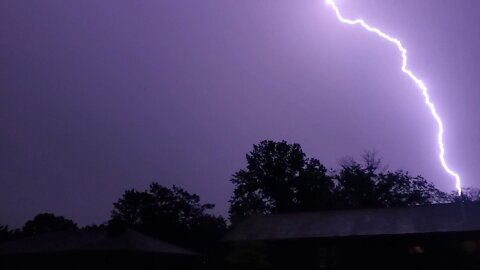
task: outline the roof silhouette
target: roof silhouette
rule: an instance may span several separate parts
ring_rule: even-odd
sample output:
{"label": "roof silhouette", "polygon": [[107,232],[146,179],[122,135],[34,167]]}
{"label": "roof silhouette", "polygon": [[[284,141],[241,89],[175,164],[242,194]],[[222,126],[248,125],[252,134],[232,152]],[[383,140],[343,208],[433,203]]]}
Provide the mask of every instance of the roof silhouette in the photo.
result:
{"label": "roof silhouette", "polygon": [[419,206],[372,209],[346,210],[283,214],[263,215],[253,216],[238,225],[226,236],[225,241],[232,241],[277,240],[286,239],[354,237],[361,236],[397,235],[480,231],[480,202],[453,204],[438,204]]}
{"label": "roof silhouette", "polygon": [[111,252],[154,253],[176,255],[194,256],[199,254],[194,252],[174,245],[161,240],[155,239],[132,230],[128,230],[114,234],[109,233],[105,228],[100,230],[89,230],[67,231],[42,234],[18,239],[7,242],[0,245],[0,254],[50,253],[69,252]]}

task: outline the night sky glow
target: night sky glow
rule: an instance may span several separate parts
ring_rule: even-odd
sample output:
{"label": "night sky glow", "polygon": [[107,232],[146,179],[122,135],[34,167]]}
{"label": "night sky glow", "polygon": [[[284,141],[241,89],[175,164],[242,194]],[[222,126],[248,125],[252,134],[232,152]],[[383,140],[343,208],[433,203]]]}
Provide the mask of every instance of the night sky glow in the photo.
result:
{"label": "night sky glow", "polygon": [[[265,140],[282,140],[300,144],[308,157],[317,158],[328,168],[338,169],[340,161],[351,157],[359,162],[364,151],[376,151],[388,170],[405,170],[412,176],[421,175],[446,193],[454,191],[454,178],[444,167],[461,174],[462,187],[479,187],[477,169],[480,165],[480,90],[480,21],[478,0],[345,0],[325,3],[325,0],[144,0],[92,0],[72,1],[1,0],[0,9],[0,225],[21,226],[39,212],[50,212],[72,219],[82,226],[107,221],[115,201],[128,189],[145,190],[153,180],[167,186],[176,185],[199,195],[204,202],[215,203],[214,213],[226,215],[232,190],[231,175],[246,165],[245,155],[255,143]],[[369,33],[359,25],[342,24],[329,3],[335,4],[345,19],[361,18],[391,36],[399,39],[408,51],[408,69],[413,77],[402,72],[402,49],[375,33]],[[429,86],[428,94],[441,119],[432,118],[432,107],[426,106],[421,86]],[[439,141],[445,144],[444,166],[439,161]],[[442,137],[436,137],[442,122],[445,129]]]}

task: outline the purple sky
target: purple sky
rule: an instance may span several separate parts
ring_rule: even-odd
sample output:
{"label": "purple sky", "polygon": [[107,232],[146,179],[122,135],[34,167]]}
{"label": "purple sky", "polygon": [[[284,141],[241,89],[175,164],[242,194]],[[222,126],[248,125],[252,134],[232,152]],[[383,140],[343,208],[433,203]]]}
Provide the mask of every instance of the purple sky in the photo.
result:
{"label": "purple sky", "polygon": [[[258,0],[66,1],[62,0],[34,1],[2,0],[0,6],[0,224],[19,226],[39,212],[53,212],[73,219],[81,225],[103,222],[108,219],[114,201],[128,188],[145,189],[152,180],[167,185],[176,184],[200,195],[204,201],[217,204],[216,213],[226,214],[232,187],[229,181],[231,174],[245,166],[245,154],[262,139],[286,140],[300,143],[309,156],[316,157],[329,167],[337,167],[338,161],[345,156],[359,157],[365,150],[377,150],[392,169],[407,169],[413,174],[421,174],[445,190],[454,190],[454,181],[442,169],[437,159],[436,126],[417,88],[400,70],[401,59],[395,47],[359,28],[340,24],[322,0]],[[474,175],[479,162],[480,115],[480,49],[480,2],[476,0],[449,1],[387,0],[338,0],[345,17],[361,17],[371,24],[400,39],[409,51],[410,67],[430,88],[432,98],[445,124],[447,161],[463,177],[463,186],[478,186]]]}

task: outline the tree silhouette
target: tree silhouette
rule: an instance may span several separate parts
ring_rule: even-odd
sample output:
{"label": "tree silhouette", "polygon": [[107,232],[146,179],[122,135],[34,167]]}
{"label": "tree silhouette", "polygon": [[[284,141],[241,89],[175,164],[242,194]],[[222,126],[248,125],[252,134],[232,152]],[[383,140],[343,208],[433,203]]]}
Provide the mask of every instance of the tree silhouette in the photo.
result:
{"label": "tree silhouette", "polygon": [[367,153],[364,157],[364,162],[361,164],[354,161],[344,162],[335,177],[337,181],[338,197],[343,208],[393,207],[398,206],[421,205],[441,202],[446,195],[437,189],[434,184],[419,176],[412,177],[409,173],[402,170],[396,171],[384,171],[380,169],[381,165],[381,160],[375,157],[375,154]]}
{"label": "tree silhouette", "polygon": [[285,141],[277,142],[265,140],[254,146],[252,151],[246,155],[247,167],[235,173],[230,181],[235,185],[234,194],[230,201],[231,205],[229,211],[232,222],[236,222],[246,216],[254,214],[264,214],[308,210],[322,209],[331,207],[332,199],[333,183],[331,178],[326,174],[327,170],[317,159],[307,159],[299,144],[289,144]]}
{"label": "tree silhouette", "polygon": [[72,220],[64,218],[65,217],[55,215],[50,213],[43,213],[35,216],[33,219],[26,222],[22,230],[25,235],[32,235],[44,233],[49,232],[63,231],[70,230],[77,230],[78,228],[76,224]]}
{"label": "tree silhouette", "polygon": [[197,249],[201,249],[209,246],[219,239],[222,235],[226,228],[226,221],[221,217],[212,215],[205,212],[215,207],[213,204],[201,204],[199,196],[176,186],[169,188],[162,186],[157,183],[152,183],[147,191],[127,190],[118,201],[114,203],[110,224],[120,222],[129,227],[158,238],[185,246]]}
{"label": "tree silhouette", "polygon": [[444,202],[449,199],[446,194],[440,191],[431,183],[420,176],[410,176],[406,171],[386,171],[381,168],[383,162],[373,153],[366,153],[362,164],[351,160],[342,163],[339,171],[328,171],[318,160],[306,157],[299,144],[290,144],[286,142],[263,141],[253,146],[253,150],[246,155],[247,166],[234,174],[231,180],[235,187],[233,196],[230,201],[230,218],[232,223],[254,214],[264,214],[333,209],[348,209],[374,207],[389,207],[428,204],[438,202]]}
{"label": "tree silhouette", "polygon": [[471,187],[466,187],[468,188],[462,188],[462,192],[460,196],[456,191],[455,191],[445,197],[447,202],[456,203],[466,203],[471,202],[480,201],[480,189]]}
{"label": "tree silhouette", "polygon": [[9,227],[10,226],[0,225],[0,243],[11,239],[14,237],[14,231],[10,230]]}

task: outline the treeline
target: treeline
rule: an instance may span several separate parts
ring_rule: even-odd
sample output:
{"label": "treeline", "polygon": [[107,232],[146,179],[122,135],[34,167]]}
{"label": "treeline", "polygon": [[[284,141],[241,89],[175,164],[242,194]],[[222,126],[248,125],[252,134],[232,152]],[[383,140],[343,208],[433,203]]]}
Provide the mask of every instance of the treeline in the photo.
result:
{"label": "treeline", "polygon": [[307,158],[299,144],[290,144],[286,142],[263,141],[253,147],[253,150],[246,155],[247,167],[235,173],[231,180],[235,187],[233,196],[230,202],[230,219],[233,223],[253,214],[267,214],[291,212],[384,207],[391,207],[479,200],[479,189],[465,188],[461,197],[456,192],[446,193],[439,190],[433,183],[428,181],[420,175],[414,176],[403,170],[391,171],[386,168],[376,154],[371,152],[364,155],[361,163],[351,159],[346,159],[342,162],[337,170],[328,169],[318,160],[314,158]]}
{"label": "treeline", "polygon": [[[109,221],[103,224],[80,228],[86,230],[109,229],[114,230],[130,228],[154,237],[202,252],[210,251],[223,236],[228,228],[250,215],[308,211],[320,211],[338,209],[351,209],[381,207],[390,207],[472,201],[480,200],[480,193],[478,189],[466,188],[460,197],[455,192],[447,193],[441,191],[432,183],[420,176],[413,176],[404,170],[392,171],[386,169],[379,158],[373,153],[365,154],[361,163],[352,159],[343,161],[337,170],[328,169],[317,159],[307,157],[299,144],[290,144],[284,141],[261,141],[246,156],[247,164],[245,168],[235,172],[230,180],[235,187],[230,202],[229,216],[230,224],[224,217],[213,215],[208,211],[214,208],[214,204],[202,203],[200,197],[177,186],[166,187],[154,182],[145,191],[128,190],[114,203]],[[12,230],[6,226],[0,226],[0,241],[49,232],[80,229],[75,222],[60,216],[48,213],[43,213],[26,222],[21,229]]]}

